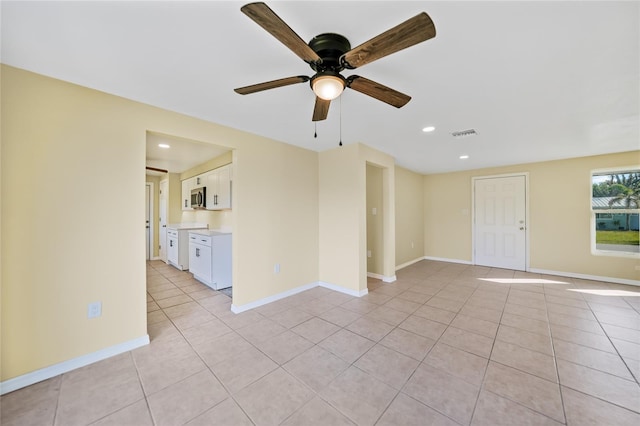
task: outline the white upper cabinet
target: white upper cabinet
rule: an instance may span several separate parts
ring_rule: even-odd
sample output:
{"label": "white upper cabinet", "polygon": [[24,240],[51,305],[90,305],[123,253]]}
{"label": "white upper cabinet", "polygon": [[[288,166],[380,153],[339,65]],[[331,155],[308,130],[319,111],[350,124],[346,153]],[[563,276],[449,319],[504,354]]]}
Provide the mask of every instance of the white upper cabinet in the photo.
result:
{"label": "white upper cabinet", "polygon": [[182,203],[181,207],[183,211],[186,210],[193,210],[190,205],[191,195],[191,191],[194,187],[196,181],[195,178],[191,178],[182,181]]}
{"label": "white upper cabinet", "polygon": [[190,206],[191,194],[191,190],[197,188],[206,187],[205,209],[210,210],[223,210],[231,208],[232,200],[232,165],[230,164],[182,181],[182,210],[193,210]]}
{"label": "white upper cabinet", "polygon": [[216,210],[231,209],[231,166],[227,165],[209,172],[206,187],[207,185],[207,201],[206,208],[210,210]]}

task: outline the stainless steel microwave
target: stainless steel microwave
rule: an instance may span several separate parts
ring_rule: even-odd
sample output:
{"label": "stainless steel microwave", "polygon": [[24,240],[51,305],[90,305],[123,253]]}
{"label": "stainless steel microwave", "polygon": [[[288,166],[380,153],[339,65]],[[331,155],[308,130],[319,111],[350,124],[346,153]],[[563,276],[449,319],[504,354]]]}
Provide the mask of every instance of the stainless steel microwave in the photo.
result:
{"label": "stainless steel microwave", "polygon": [[191,198],[190,207],[194,209],[206,209],[206,187],[201,187],[197,188],[191,190]]}

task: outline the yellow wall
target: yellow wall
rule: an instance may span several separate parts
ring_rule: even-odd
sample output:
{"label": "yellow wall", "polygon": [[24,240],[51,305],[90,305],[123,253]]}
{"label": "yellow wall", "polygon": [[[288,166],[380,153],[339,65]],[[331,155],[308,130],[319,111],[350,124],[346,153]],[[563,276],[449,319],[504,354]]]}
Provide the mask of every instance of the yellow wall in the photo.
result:
{"label": "yellow wall", "polygon": [[396,166],[395,171],[395,203],[396,219],[395,223],[396,235],[396,256],[395,261],[398,266],[424,258],[424,188],[423,175]]}
{"label": "yellow wall", "polygon": [[[129,103],[117,98],[3,66],[2,71],[2,261],[2,380],[7,379],[75,357],[146,335],[144,244],[144,133],[136,125]],[[87,304],[102,300],[102,317],[87,320]]]}
{"label": "yellow wall", "polygon": [[[259,143],[252,144],[250,148],[243,146],[234,151],[234,159],[233,243],[234,267],[234,279],[233,304],[239,306],[303,285],[318,282],[318,168],[317,153],[281,143]],[[280,273],[274,273],[274,264],[280,264]]]}
{"label": "yellow wall", "polygon": [[319,153],[319,210],[320,256],[319,261],[320,281],[339,286],[361,294],[367,291],[367,260],[366,253],[367,245],[366,168],[367,162],[382,167],[382,192],[383,228],[382,235],[383,253],[381,274],[392,278],[395,274],[395,198],[394,161],[392,157],[361,144],[356,143]]}
{"label": "yellow wall", "polygon": [[[366,168],[366,210],[367,232],[367,251],[371,253],[371,257],[367,257],[367,272],[380,275],[383,273],[383,217],[384,213],[382,203],[382,169],[367,163]],[[375,207],[377,214],[372,214]]]}
{"label": "yellow wall", "polygon": [[[366,260],[362,256],[360,244],[360,218],[365,212],[365,193],[360,190],[365,187],[364,163],[359,167],[357,144],[352,144],[319,153],[319,232],[320,256],[319,263],[320,281],[345,287],[357,292],[366,289]],[[361,277],[364,269],[364,279]]]}
{"label": "yellow wall", "polygon": [[[233,242],[234,304],[241,305],[318,280],[318,154],[257,136],[2,65],[2,100],[1,211],[2,257],[2,381],[147,335],[144,247],[144,197],[146,132],[151,131],[233,148],[234,178]],[[103,302],[102,317],[87,320],[87,304],[98,300]],[[273,263],[282,264],[281,274],[273,274]]]}
{"label": "yellow wall", "polygon": [[216,157],[210,159],[192,168],[187,170],[180,174],[180,179],[181,181],[198,175],[232,163],[232,150],[225,153]]}
{"label": "yellow wall", "polygon": [[177,223],[181,221],[182,215],[181,201],[182,199],[182,187],[180,179],[180,174],[176,173],[169,173],[162,178],[169,181],[168,213],[167,223]]}
{"label": "yellow wall", "polygon": [[425,225],[425,256],[466,261],[472,261],[472,242],[471,181],[473,177],[525,172],[529,173],[530,247],[530,268],[534,269],[629,280],[640,280],[640,272],[634,269],[640,262],[636,259],[592,255],[590,245],[590,217],[591,171],[595,169],[640,165],[640,151],[511,166],[444,174],[428,175],[424,177]]}

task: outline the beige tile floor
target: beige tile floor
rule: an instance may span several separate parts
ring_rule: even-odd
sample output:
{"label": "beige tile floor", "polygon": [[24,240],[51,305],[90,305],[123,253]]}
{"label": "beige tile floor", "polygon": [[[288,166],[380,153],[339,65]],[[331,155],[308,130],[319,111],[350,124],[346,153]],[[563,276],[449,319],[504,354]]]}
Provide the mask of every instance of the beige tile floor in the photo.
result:
{"label": "beige tile floor", "polygon": [[147,264],[149,345],[5,395],[1,399],[1,425],[303,425],[559,425],[640,425],[640,288],[613,284],[430,261],[423,261],[399,271],[397,282],[388,285],[370,279],[368,296],[356,298],[319,287],[235,316],[230,310],[231,299],[193,280],[191,275],[155,261]]}

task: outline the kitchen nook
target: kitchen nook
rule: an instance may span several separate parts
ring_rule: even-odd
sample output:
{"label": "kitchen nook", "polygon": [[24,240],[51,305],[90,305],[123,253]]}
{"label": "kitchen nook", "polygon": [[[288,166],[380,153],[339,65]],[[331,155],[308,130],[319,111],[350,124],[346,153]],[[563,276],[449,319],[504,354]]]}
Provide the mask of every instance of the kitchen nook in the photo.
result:
{"label": "kitchen nook", "polygon": [[230,294],[232,283],[232,239],[231,212],[233,201],[233,152],[227,148],[162,134],[147,132],[147,167],[146,180],[156,188],[153,205],[149,206],[150,211],[156,212],[152,230],[156,243],[152,251],[153,259],[159,259],[177,270],[191,273],[194,279],[216,291],[226,289],[225,293]]}

